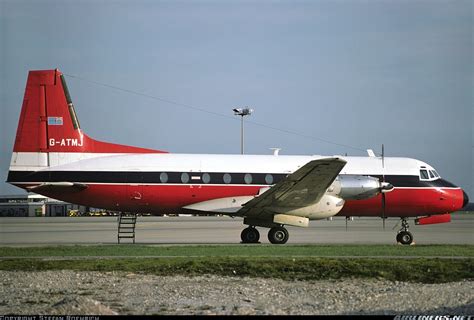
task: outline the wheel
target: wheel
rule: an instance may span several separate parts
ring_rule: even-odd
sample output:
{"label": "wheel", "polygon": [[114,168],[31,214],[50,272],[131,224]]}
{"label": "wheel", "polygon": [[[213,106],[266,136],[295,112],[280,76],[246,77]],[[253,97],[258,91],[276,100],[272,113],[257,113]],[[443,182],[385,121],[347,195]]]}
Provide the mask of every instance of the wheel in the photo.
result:
{"label": "wheel", "polygon": [[241,237],[242,243],[258,243],[260,236],[259,231],[254,227],[247,227],[249,228],[245,228],[241,233]]}
{"label": "wheel", "polygon": [[284,244],[288,241],[289,235],[288,231],[283,227],[274,227],[269,230],[268,237],[269,241],[273,244]]}
{"label": "wheel", "polygon": [[413,241],[413,235],[408,231],[402,231],[398,233],[396,237],[397,241],[398,242],[404,245],[410,245]]}

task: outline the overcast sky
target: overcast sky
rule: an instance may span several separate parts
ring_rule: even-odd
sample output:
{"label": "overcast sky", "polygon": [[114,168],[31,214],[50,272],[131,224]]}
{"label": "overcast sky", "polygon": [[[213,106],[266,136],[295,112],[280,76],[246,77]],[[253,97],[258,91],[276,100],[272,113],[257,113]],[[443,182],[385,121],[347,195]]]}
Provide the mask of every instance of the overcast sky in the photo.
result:
{"label": "overcast sky", "polygon": [[[58,68],[70,77],[66,78],[82,127],[90,136],[101,140],[165,150],[178,153],[240,153],[240,123],[231,108],[248,106],[256,110],[246,124],[246,153],[269,154],[271,146],[282,148],[281,154],[364,155],[367,147],[379,151],[383,142],[387,156],[400,156],[420,159],[434,166],[444,178],[464,188],[474,199],[473,28],[473,1],[126,1],[21,1],[0,0],[0,180],[5,182],[22,101],[28,70]],[[0,182],[0,194],[22,193],[19,189]],[[89,80],[162,99],[155,99],[95,84]]]}

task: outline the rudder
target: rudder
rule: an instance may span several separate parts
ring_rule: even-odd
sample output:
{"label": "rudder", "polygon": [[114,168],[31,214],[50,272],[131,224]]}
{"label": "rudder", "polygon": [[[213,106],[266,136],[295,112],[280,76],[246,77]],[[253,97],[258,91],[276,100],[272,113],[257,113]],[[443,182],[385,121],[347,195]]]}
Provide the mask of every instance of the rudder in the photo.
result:
{"label": "rudder", "polygon": [[30,71],[28,76],[13,152],[20,153],[29,152],[40,153],[63,152],[86,153],[163,153],[164,151],[155,150],[122,145],[98,141],[89,137],[82,132],[66,83],[64,76],[59,70],[49,70]]}

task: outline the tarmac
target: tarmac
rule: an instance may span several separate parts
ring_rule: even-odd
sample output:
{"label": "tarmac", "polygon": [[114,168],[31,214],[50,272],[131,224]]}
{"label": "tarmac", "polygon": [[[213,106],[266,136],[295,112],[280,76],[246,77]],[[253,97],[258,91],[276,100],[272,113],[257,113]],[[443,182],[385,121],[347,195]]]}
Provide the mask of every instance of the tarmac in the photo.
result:
{"label": "tarmac", "polygon": [[[70,244],[112,244],[117,243],[117,237],[118,217],[42,217],[0,218],[0,246],[47,245]],[[135,243],[146,244],[240,244],[240,233],[245,227],[241,218],[232,218],[224,216],[207,217],[186,216],[166,217],[139,216],[137,222]],[[302,228],[287,226],[289,233],[288,244],[396,244],[395,235],[400,228],[399,219],[387,219],[385,229],[380,218],[357,218],[346,223],[346,219],[342,217],[335,217],[332,221],[326,220],[311,221],[309,228]],[[448,223],[431,225],[415,225],[413,220],[409,220],[410,230],[414,236],[415,244],[474,244],[474,214],[452,214],[452,221]],[[260,232],[260,242],[268,244],[267,234],[268,228],[257,228]],[[121,239],[122,243],[132,242],[130,239]]]}

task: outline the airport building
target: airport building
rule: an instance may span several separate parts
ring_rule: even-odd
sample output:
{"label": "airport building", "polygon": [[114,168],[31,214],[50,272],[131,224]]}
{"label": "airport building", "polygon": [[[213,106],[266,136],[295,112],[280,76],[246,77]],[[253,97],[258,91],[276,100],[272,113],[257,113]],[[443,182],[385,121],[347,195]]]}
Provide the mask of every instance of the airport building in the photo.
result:
{"label": "airport building", "polygon": [[0,196],[0,217],[19,217],[63,216],[80,215],[89,211],[86,207],[73,204],[61,201],[32,193],[31,194],[7,195]]}

